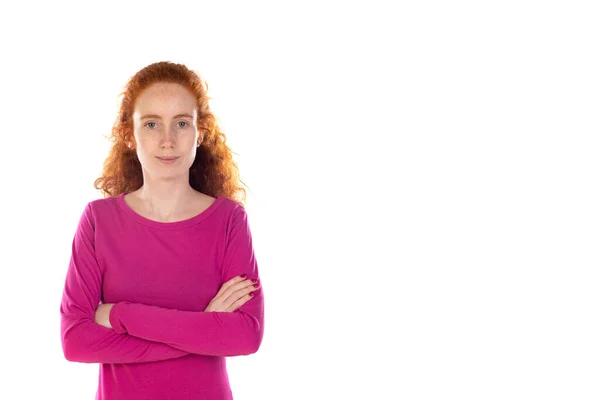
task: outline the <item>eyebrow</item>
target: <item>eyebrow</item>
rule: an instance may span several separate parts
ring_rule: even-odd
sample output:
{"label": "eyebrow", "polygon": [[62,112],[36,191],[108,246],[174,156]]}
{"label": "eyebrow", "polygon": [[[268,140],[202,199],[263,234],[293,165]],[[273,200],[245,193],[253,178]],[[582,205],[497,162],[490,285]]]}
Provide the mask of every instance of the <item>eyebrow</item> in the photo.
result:
{"label": "eyebrow", "polygon": [[[149,119],[147,118],[161,119],[161,117],[155,114],[149,114],[141,117],[140,119]],[[174,116],[173,118],[179,118],[184,117],[188,118],[193,119],[193,116],[189,114],[185,113],[181,113]]]}

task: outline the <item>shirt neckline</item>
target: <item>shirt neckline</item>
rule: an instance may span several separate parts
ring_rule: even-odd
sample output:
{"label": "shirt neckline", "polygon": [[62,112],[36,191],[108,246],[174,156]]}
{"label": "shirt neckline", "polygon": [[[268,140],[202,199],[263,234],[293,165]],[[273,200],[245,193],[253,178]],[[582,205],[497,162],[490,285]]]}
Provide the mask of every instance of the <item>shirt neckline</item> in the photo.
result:
{"label": "shirt neckline", "polygon": [[116,200],[121,209],[130,217],[136,221],[151,228],[162,229],[178,229],[188,227],[196,224],[204,220],[216,210],[223,202],[225,198],[217,195],[215,201],[211,204],[202,212],[190,218],[184,220],[172,222],[162,222],[149,219],[139,214],[135,211],[125,202],[124,197],[129,192],[124,192],[116,197]]}

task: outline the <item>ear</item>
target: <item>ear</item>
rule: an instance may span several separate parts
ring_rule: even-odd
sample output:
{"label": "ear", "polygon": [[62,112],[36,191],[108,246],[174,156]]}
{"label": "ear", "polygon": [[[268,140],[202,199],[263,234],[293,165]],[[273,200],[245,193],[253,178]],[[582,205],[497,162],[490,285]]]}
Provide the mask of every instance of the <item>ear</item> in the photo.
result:
{"label": "ear", "polygon": [[127,147],[132,150],[135,150],[135,139],[133,135],[132,134],[129,140],[127,140]]}

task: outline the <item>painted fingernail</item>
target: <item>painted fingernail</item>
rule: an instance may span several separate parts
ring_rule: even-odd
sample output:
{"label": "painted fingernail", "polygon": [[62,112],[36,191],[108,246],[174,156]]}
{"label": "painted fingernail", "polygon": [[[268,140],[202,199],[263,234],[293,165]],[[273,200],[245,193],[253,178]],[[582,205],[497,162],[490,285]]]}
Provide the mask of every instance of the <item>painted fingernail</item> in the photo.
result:
{"label": "painted fingernail", "polygon": [[259,286],[259,284],[252,285],[256,288],[260,287]]}
{"label": "painted fingernail", "polygon": [[254,296],[254,292],[250,292],[249,295],[253,297]]}
{"label": "painted fingernail", "polygon": [[245,274],[240,275],[241,278],[246,278],[247,275]]}
{"label": "painted fingernail", "polygon": [[257,283],[257,279],[251,279],[252,283]]}

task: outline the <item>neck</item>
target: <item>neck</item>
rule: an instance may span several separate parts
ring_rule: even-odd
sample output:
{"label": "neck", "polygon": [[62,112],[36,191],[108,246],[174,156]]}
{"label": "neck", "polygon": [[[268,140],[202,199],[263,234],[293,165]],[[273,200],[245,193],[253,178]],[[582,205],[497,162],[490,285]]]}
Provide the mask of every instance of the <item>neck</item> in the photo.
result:
{"label": "neck", "polygon": [[198,193],[186,181],[184,185],[180,182],[162,182],[158,183],[148,182],[144,182],[143,186],[135,192],[135,196],[139,199],[145,209],[152,215],[162,220],[168,220],[173,217],[176,217],[178,212],[181,213],[191,202],[192,198]]}

